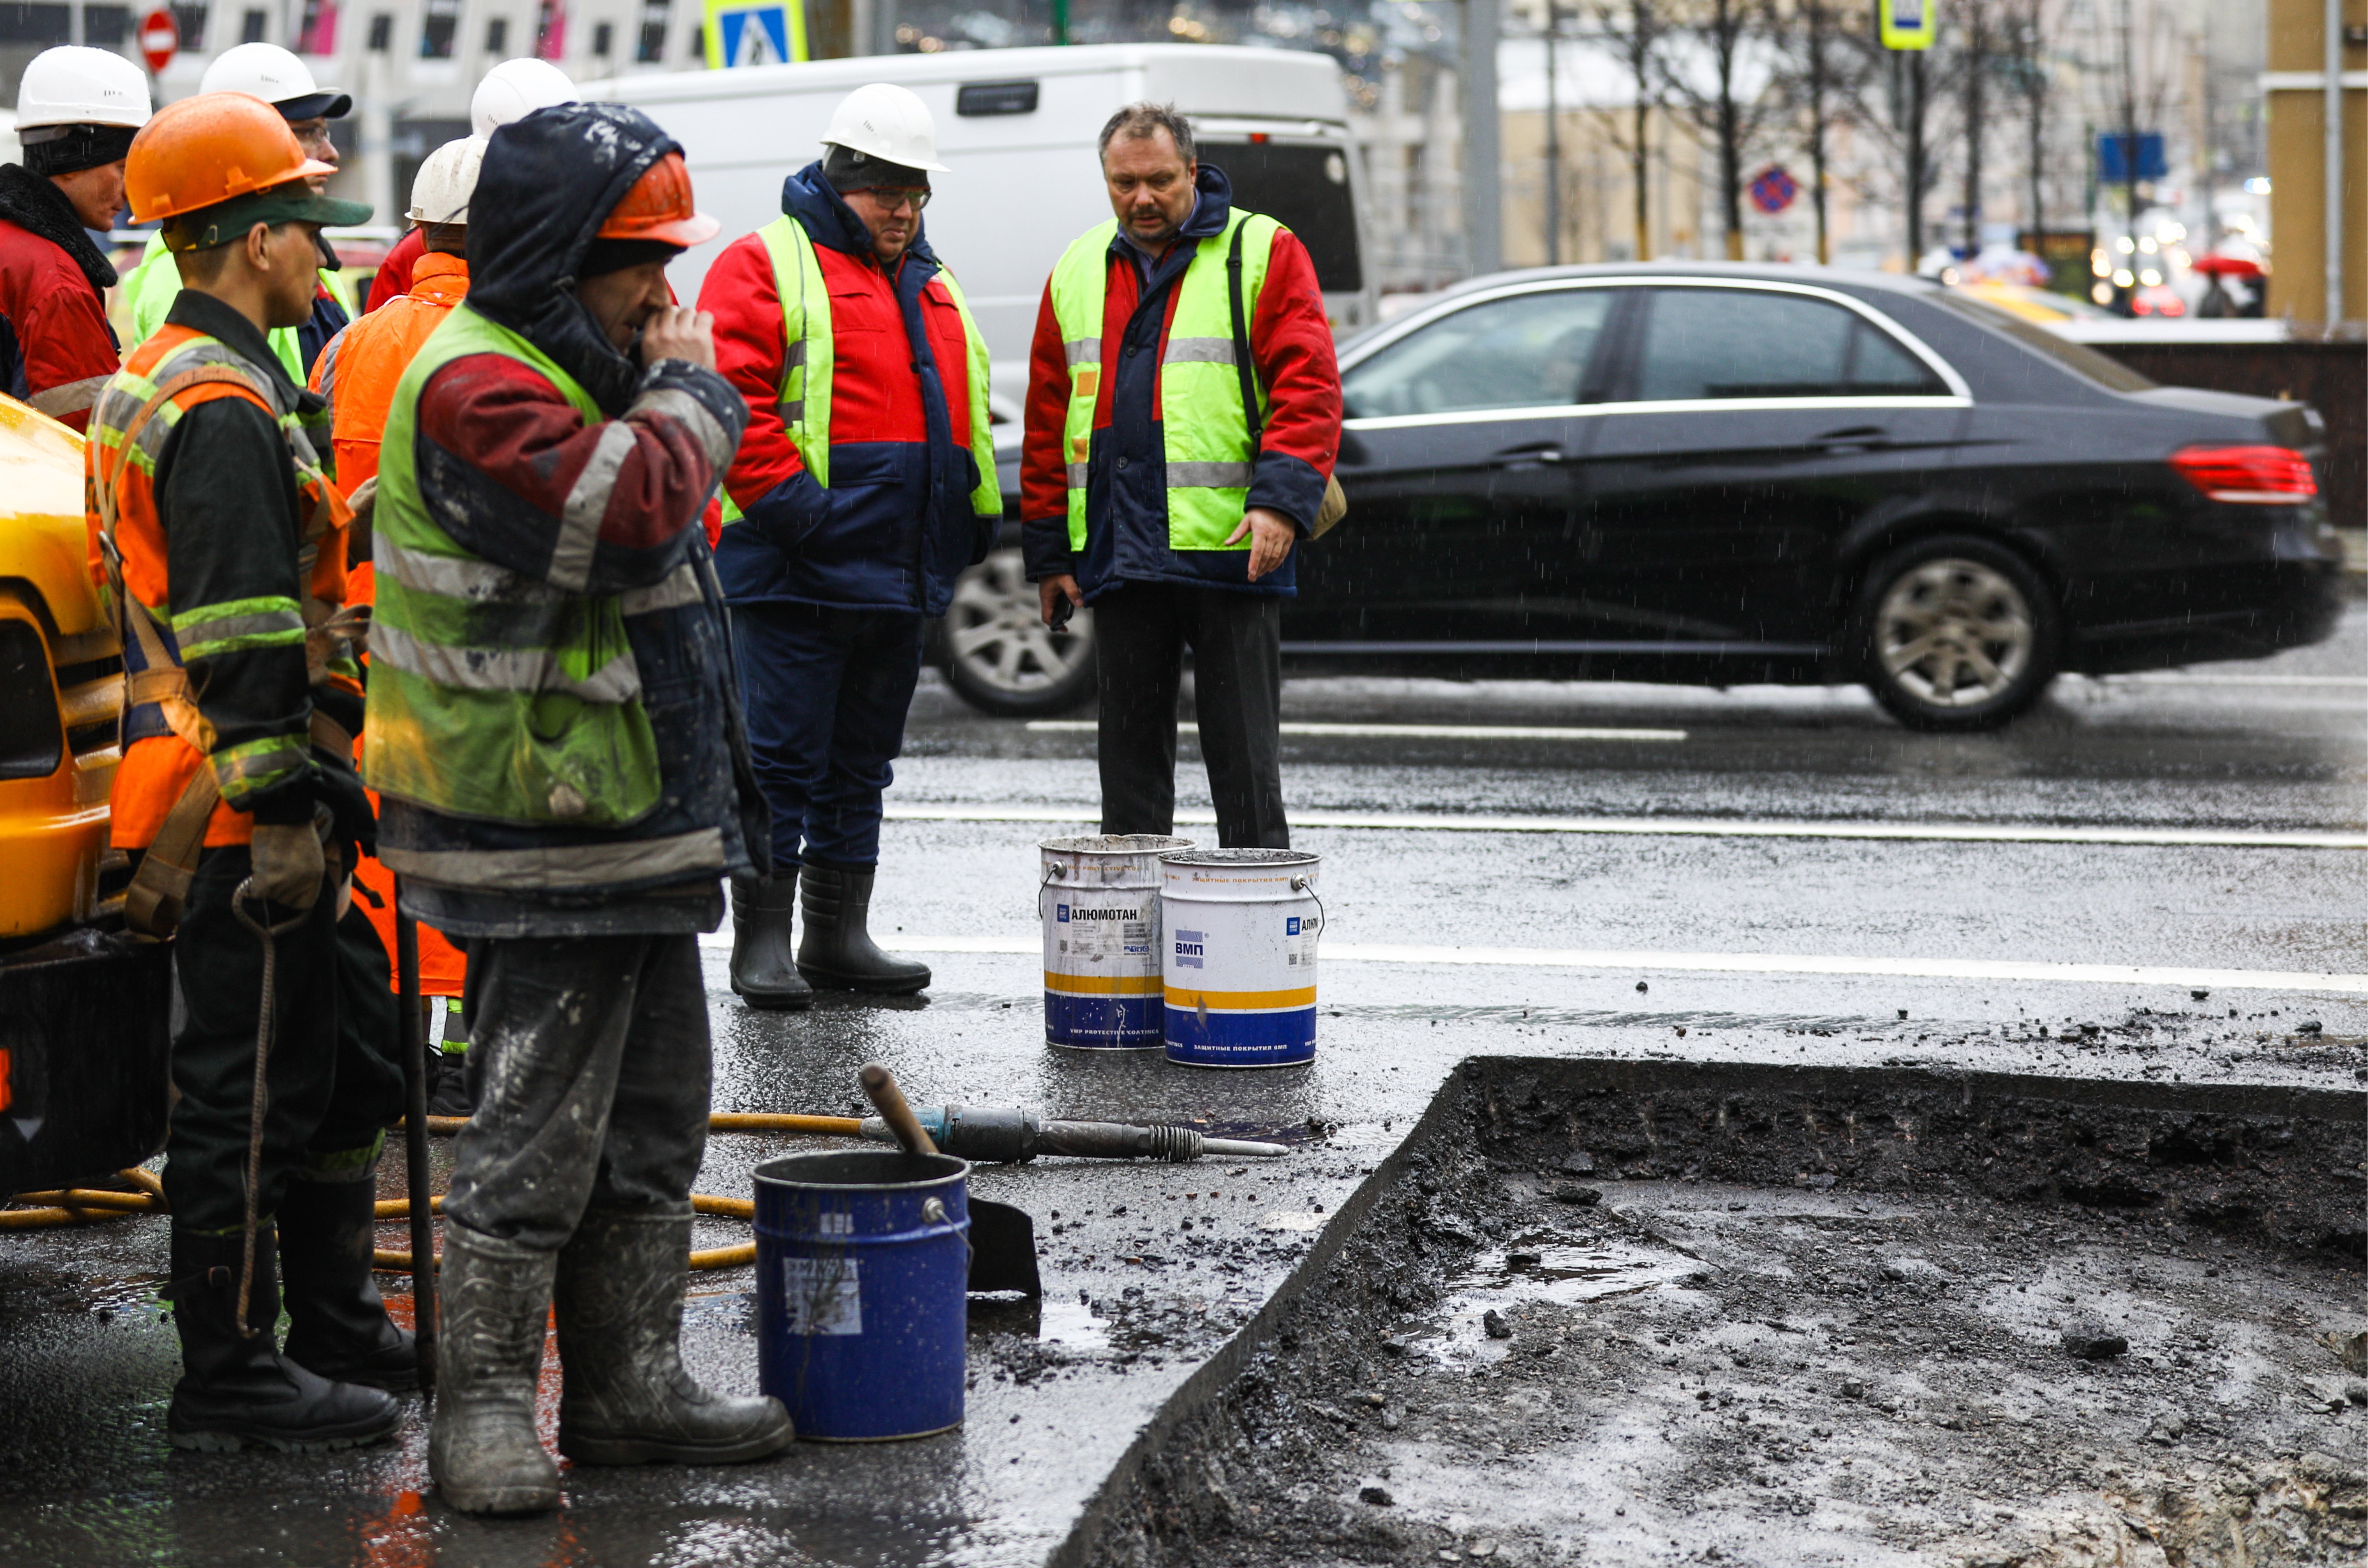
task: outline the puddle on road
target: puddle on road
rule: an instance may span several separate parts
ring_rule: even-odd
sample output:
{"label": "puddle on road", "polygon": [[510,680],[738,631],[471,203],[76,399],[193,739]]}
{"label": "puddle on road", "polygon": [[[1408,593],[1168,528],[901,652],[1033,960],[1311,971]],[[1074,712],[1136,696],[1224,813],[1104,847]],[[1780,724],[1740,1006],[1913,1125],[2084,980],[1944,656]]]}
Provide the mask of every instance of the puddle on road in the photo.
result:
{"label": "puddle on road", "polygon": [[1094,1314],[1087,1304],[1048,1296],[1042,1304],[1038,1338],[1042,1342],[1058,1343],[1074,1351],[1092,1351],[1109,1347],[1107,1321]]}

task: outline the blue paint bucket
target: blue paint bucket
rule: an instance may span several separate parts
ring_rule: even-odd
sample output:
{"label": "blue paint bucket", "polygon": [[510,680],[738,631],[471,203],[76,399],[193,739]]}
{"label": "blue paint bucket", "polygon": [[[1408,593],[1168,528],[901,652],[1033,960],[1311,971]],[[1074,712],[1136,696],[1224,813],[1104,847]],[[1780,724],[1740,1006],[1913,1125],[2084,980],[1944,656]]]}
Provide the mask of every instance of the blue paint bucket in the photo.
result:
{"label": "blue paint bucket", "polygon": [[754,1173],[760,1387],[784,1403],[801,1438],[833,1441],[871,1441],[927,1436],[960,1426],[963,1418],[969,1232],[965,1162],[944,1154],[910,1155],[897,1150],[792,1154],[767,1161]]}

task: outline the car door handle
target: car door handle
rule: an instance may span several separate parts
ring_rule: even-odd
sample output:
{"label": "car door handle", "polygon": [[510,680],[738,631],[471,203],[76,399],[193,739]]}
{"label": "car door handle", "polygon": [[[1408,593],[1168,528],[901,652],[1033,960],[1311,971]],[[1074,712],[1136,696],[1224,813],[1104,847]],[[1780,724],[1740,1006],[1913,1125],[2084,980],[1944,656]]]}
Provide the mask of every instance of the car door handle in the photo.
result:
{"label": "car door handle", "polygon": [[1861,426],[1827,432],[1815,437],[1810,445],[1826,450],[1847,449],[1873,449],[1890,445],[1886,427],[1872,426]]}
{"label": "car door handle", "polygon": [[1492,460],[1495,466],[1509,468],[1565,464],[1577,460],[1574,455],[1556,444],[1546,444],[1539,446],[1509,449],[1497,455]]}

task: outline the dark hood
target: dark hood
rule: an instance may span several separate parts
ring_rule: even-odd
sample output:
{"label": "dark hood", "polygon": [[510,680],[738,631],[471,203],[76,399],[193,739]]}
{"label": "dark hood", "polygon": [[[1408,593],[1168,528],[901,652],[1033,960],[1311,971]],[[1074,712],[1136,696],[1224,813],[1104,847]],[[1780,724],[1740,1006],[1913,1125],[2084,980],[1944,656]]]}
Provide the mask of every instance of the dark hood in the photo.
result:
{"label": "dark hood", "polygon": [[[798,222],[815,244],[855,256],[870,258],[872,244],[866,226],[824,176],[819,160],[785,179],[781,201],[782,212]],[[916,223],[914,238],[905,254],[926,262],[932,271],[939,269],[939,263],[928,243],[925,223]]]}
{"label": "dark hood", "polygon": [[528,339],[578,381],[611,416],[622,414],[641,379],[642,368],[610,345],[574,293],[579,268],[601,222],[622,196],[659,157],[680,147],[641,110],[615,104],[570,104],[536,111],[495,131],[484,155],[466,233],[472,309]]}
{"label": "dark hood", "polygon": [[59,246],[74,262],[99,294],[118,282],[118,273],[84,228],[79,216],[62,190],[51,179],[32,174],[17,165],[0,165],[0,217]]}

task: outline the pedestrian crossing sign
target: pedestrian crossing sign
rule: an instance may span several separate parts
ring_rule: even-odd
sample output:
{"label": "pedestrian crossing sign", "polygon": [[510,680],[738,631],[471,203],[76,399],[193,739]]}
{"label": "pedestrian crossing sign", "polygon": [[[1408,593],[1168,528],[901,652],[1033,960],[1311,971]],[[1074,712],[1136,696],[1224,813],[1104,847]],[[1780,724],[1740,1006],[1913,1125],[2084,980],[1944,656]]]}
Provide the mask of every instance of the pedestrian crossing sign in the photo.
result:
{"label": "pedestrian crossing sign", "polygon": [[807,34],[802,0],[705,0],[703,39],[707,64],[712,70],[808,60]]}

